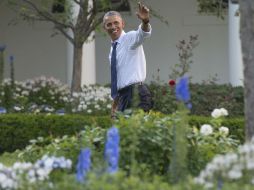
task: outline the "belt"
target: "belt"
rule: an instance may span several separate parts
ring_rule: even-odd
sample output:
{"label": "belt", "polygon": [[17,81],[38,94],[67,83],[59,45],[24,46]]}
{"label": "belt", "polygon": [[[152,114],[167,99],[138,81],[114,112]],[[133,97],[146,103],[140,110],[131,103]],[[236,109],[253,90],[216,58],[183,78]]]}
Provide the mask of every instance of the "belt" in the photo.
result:
{"label": "belt", "polygon": [[135,82],[137,83],[130,84],[118,90],[118,92],[122,91],[132,86],[140,86],[144,84],[143,82]]}
{"label": "belt", "polygon": [[131,85],[143,85],[145,83],[141,82],[138,82],[133,84]]}

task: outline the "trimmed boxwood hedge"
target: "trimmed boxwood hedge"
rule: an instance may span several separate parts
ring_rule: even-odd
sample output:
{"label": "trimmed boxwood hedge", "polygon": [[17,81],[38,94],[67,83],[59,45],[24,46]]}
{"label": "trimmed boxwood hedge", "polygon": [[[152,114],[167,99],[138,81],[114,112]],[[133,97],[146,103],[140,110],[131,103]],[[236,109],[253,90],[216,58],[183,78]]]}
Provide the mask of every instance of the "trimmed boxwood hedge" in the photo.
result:
{"label": "trimmed boxwood hedge", "polygon": [[[225,126],[229,128],[230,134],[236,137],[242,142],[244,142],[244,124],[245,126],[244,118],[242,117],[234,117],[236,118],[231,117],[229,118],[225,118],[223,122],[222,120],[222,126]],[[192,116],[190,117],[189,118],[189,124],[192,126],[197,126],[197,127],[202,125],[203,124],[211,124],[211,117],[199,116]]]}
{"label": "trimmed boxwood hedge", "polygon": [[[17,149],[21,149],[28,145],[30,139],[34,139],[40,136],[42,137],[46,137],[50,135],[53,137],[57,137],[65,135],[72,135],[77,133],[85,128],[85,126],[99,126],[103,128],[108,128],[112,126],[112,122],[109,116],[95,116],[73,115],[65,115],[61,116],[57,115],[49,115],[13,114],[4,114],[0,116],[0,153],[6,152],[11,152]],[[230,134],[236,136],[242,143],[244,140],[244,118],[238,117],[240,118],[225,118],[222,124],[230,129]],[[212,117],[196,116],[189,116],[189,122],[190,126],[196,126],[198,127],[206,123],[210,123]]]}
{"label": "trimmed boxwood hedge", "polygon": [[40,136],[45,137],[50,135],[56,137],[66,135],[71,135],[75,134],[83,129],[87,126],[96,125],[104,128],[105,127],[107,128],[111,126],[111,120],[109,116],[105,116],[97,117],[93,116],[75,115],[43,115],[15,114],[5,114],[0,116],[0,153],[6,152],[11,152],[17,149],[21,149],[28,145],[30,139],[34,139]]}

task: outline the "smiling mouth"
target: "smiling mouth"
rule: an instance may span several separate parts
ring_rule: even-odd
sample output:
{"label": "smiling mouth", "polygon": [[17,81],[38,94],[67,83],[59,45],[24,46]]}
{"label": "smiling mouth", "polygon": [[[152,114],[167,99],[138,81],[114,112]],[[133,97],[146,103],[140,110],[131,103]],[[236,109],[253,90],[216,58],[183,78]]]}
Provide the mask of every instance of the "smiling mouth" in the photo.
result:
{"label": "smiling mouth", "polygon": [[114,30],[113,29],[112,34],[117,34],[118,30]]}

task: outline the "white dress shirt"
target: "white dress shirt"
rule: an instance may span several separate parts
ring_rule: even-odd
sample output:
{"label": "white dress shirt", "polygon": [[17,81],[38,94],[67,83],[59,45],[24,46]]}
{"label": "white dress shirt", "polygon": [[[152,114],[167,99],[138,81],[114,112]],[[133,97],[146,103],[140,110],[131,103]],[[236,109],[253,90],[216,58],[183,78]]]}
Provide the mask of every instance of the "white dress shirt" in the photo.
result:
{"label": "white dress shirt", "polygon": [[[146,77],[146,61],[144,52],[142,44],[146,38],[151,36],[152,27],[149,24],[150,30],[149,32],[144,32],[141,28],[141,24],[138,29],[139,30],[133,31],[132,31],[125,33],[123,30],[121,36],[115,41],[113,42],[118,42],[116,50],[117,56],[117,88],[118,90],[135,83],[144,81]],[[112,46],[110,52],[109,57],[109,61],[111,60]]]}

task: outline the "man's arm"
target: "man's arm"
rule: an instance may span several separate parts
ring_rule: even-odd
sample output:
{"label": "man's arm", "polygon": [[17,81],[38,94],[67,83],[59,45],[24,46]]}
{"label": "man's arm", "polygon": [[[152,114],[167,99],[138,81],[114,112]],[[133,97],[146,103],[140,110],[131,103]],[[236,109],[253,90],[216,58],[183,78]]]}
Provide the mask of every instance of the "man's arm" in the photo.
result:
{"label": "man's arm", "polygon": [[144,5],[142,5],[139,1],[138,5],[139,9],[138,7],[138,12],[136,14],[138,17],[142,22],[142,23],[141,27],[144,32],[149,32],[150,30],[149,19],[150,15],[149,12],[150,12],[148,8]]}
{"label": "man's arm", "polygon": [[150,27],[149,20],[146,22],[144,22],[142,21],[141,29],[145,32],[149,32],[151,28]]}

